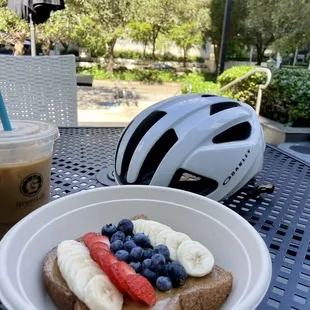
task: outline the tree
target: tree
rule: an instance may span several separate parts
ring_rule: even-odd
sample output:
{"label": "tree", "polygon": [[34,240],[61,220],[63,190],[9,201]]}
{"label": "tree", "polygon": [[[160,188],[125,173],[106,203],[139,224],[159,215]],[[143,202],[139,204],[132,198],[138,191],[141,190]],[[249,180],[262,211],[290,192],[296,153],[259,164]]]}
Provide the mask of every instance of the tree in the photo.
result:
{"label": "tree", "polygon": [[276,11],[273,15],[273,22],[279,34],[275,42],[274,47],[282,52],[290,53],[294,51],[297,47],[301,47],[306,46],[310,38],[310,21],[309,17],[310,13],[310,2],[306,0],[295,1],[289,0],[283,0],[276,3]]}
{"label": "tree", "polygon": [[107,69],[112,74],[114,65],[114,48],[117,40],[123,33],[125,27],[131,19],[132,21],[133,14],[134,0],[130,1],[126,0],[69,0],[65,3],[73,4],[77,12],[89,17],[89,18],[97,27],[96,31],[106,38],[105,39],[107,46],[107,54],[108,58]]}
{"label": "tree", "polygon": [[146,49],[148,45],[151,41],[152,33],[152,25],[146,21],[142,22],[138,22],[133,20],[127,26],[129,30],[129,35],[134,41],[139,42],[143,44],[143,56],[145,60],[146,54]]}
{"label": "tree", "polygon": [[85,16],[81,16],[79,23],[77,23],[73,31],[72,36],[74,42],[79,45],[88,49],[93,57],[101,57],[105,55],[107,50],[106,47],[106,40],[104,35],[101,31],[101,27],[96,24],[89,16],[83,15]]}
{"label": "tree", "polygon": [[153,62],[155,59],[156,43],[160,33],[164,34],[167,33],[175,21],[175,8],[180,0],[151,0],[153,1],[145,0],[136,0],[135,5],[135,19],[137,22],[144,23],[146,22],[151,27],[150,36],[150,40],[152,47],[152,54]]}
{"label": "tree", "polygon": [[71,3],[69,3],[64,10],[58,11],[51,15],[47,22],[37,26],[37,38],[40,43],[42,43],[42,50],[45,55],[48,55],[51,47],[57,43],[61,43],[64,48],[68,51],[69,45],[77,45],[88,48],[92,56],[96,57],[105,55],[106,49],[106,44],[104,36],[102,35],[100,27],[88,16],[77,12]]}
{"label": "tree", "polygon": [[69,5],[63,10],[57,11],[51,15],[49,19],[43,24],[37,26],[37,39],[42,45],[42,50],[45,55],[48,55],[51,48],[53,44],[60,43],[67,51],[70,44],[74,44],[76,43],[73,37],[74,30],[78,23],[80,19],[79,15],[75,14],[70,5]]}
{"label": "tree", "polygon": [[175,27],[170,30],[170,37],[176,44],[179,47],[183,50],[183,66],[186,67],[187,61],[187,56],[189,49],[198,44],[201,43],[201,32],[199,28],[198,27],[197,23],[193,22],[191,23],[185,23]]}
{"label": "tree", "polygon": [[[218,64],[220,46],[221,42],[224,15],[225,7],[225,0],[211,0],[206,3],[207,8],[205,10],[209,11],[209,19],[206,20],[205,30],[203,31],[204,35],[204,40],[211,38],[212,42],[214,46],[216,64]],[[241,41],[243,37],[242,37],[246,32],[246,25],[245,20],[247,16],[247,0],[234,0],[233,4],[231,22],[229,30],[229,42],[236,41]]]}
{"label": "tree", "polygon": [[248,8],[247,25],[248,31],[247,35],[248,41],[253,43],[256,47],[257,55],[257,64],[260,65],[263,59],[264,54],[267,48],[274,42],[275,42],[279,33],[277,33],[277,28],[274,23],[273,17],[275,13],[277,6],[277,2],[281,1],[283,0],[247,0],[247,10]]}
{"label": "tree", "polygon": [[7,8],[7,1],[3,0],[0,0],[0,43],[3,44],[10,45],[15,55],[24,55],[24,44],[25,40],[29,37],[29,33],[30,31],[28,23],[20,18],[16,13]]}

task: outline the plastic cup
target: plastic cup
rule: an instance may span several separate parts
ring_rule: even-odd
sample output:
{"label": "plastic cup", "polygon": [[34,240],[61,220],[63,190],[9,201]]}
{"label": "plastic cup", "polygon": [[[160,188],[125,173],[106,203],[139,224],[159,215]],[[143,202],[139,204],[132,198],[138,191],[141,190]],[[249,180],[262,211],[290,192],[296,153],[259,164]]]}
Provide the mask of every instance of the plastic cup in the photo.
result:
{"label": "plastic cup", "polygon": [[57,126],[47,123],[37,121],[17,120],[11,122],[13,130],[9,131],[0,130],[0,240],[10,228],[27,215],[34,210],[40,207],[48,202],[50,198],[50,184],[51,160],[54,142],[59,136],[59,132]]}

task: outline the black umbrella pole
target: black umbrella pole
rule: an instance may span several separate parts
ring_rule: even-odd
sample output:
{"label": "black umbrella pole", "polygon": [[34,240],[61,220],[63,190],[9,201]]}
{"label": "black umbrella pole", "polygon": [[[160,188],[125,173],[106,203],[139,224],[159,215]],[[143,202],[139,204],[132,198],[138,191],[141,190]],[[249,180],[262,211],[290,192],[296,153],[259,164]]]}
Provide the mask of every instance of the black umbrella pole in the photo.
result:
{"label": "black umbrella pole", "polygon": [[218,69],[218,74],[220,75],[224,70],[226,57],[228,44],[229,33],[229,29],[231,17],[231,13],[233,4],[233,0],[226,0],[225,9],[224,19],[223,23],[222,38],[221,42],[220,53]]}
{"label": "black umbrella pole", "polygon": [[31,56],[36,56],[36,43],[35,28],[32,18],[32,14],[29,15],[30,19],[30,26],[31,42]]}

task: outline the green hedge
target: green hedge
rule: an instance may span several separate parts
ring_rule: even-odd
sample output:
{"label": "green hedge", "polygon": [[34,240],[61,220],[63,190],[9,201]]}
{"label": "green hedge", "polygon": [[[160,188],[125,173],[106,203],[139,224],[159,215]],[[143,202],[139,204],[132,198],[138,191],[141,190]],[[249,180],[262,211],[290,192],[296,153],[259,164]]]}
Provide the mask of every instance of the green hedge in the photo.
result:
{"label": "green hedge", "polygon": [[[258,89],[257,85],[264,84],[266,79],[265,74],[261,73],[256,73],[252,75],[233,86],[228,89],[232,94],[234,99],[239,101],[246,102],[255,107]],[[233,81],[237,78],[242,76],[255,68],[254,66],[237,66],[225,71],[223,74],[218,77],[218,83],[220,88],[228,84]]]}
{"label": "green hedge", "polygon": [[153,83],[176,82],[180,82],[185,85],[185,84],[192,83],[192,80],[195,79],[201,81],[209,80],[210,81],[216,81],[216,75],[212,73],[190,73],[190,72],[179,74],[172,70],[163,70],[141,69],[139,68],[130,70],[124,67],[114,69],[113,75],[109,74],[104,68],[100,68],[97,66],[87,69],[81,68],[77,68],[77,72],[80,74],[88,74],[93,75],[95,80],[114,79],[124,80],[129,81],[139,81],[147,83]]}
{"label": "green hedge", "polygon": [[[124,50],[122,51],[115,51],[114,55],[116,59],[117,58],[129,59],[140,60],[152,60],[152,54],[148,53],[145,54],[145,58],[142,52],[132,51],[128,51]],[[166,53],[163,55],[156,54],[155,56],[157,61],[170,61],[183,62],[183,57],[179,57],[169,53]],[[204,59],[201,57],[188,57],[188,62],[196,62],[203,63]]]}
{"label": "green hedge", "polygon": [[220,86],[212,81],[213,76],[209,76],[211,81],[206,81],[206,79],[203,75],[199,75],[195,73],[190,73],[181,78],[180,81],[182,85],[182,93],[187,93],[191,90],[189,89],[190,84],[192,88],[191,91],[194,93],[214,93],[218,91],[219,87]]}
{"label": "green hedge", "polygon": [[[310,71],[302,69],[290,70],[292,69],[272,69],[272,79],[271,83],[267,89],[263,91],[263,97],[261,107],[261,115],[273,120],[289,125],[297,127],[310,127]],[[265,83],[265,77],[263,73],[257,73],[230,88],[232,97],[237,100],[249,103],[254,107],[256,103],[258,85]],[[221,87],[225,85],[253,69],[253,67],[235,67],[224,72],[218,79],[219,86]]]}
{"label": "green hedge", "polygon": [[178,80],[178,76],[174,71],[170,70],[157,70],[135,69],[129,70],[123,67],[117,68],[119,69],[114,69],[113,75],[109,74],[104,68],[99,68],[95,66],[89,69],[84,69],[78,68],[77,70],[79,74],[88,74],[93,75],[95,80],[114,79],[129,81],[140,81],[148,83],[155,83],[172,82]]}
{"label": "green hedge", "polygon": [[262,115],[285,124],[291,125],[297,127],[310,127],[310,71],[302,69],[298,70],[284,69],[274,69],[272,71],[273,77],[270,86],[263,92]]}

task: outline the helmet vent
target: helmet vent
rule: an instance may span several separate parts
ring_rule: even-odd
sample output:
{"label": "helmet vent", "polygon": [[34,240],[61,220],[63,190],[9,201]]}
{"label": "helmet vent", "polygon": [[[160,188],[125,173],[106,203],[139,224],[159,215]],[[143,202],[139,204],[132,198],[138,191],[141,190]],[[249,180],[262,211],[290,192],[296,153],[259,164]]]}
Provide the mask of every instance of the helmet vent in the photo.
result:
{"label": "helmet vent", "polygon": [[124,177],[127,173],[130,161],[135,150],[141,140],[151,127],[155,124],[163,117],[167,114],[163,111],[154,111],[148,115],[138,126],[132,135],[129,141],[126,149],[124,153],[121,171],[121,176]]}
{"label": "helmet vent", "polygon": [[170,129],[164,133],[157,141],[153,146],[147,156],[142,166],[136,183],[146,185],[150,184],[150,182],[156,170],[160,164],[163,159],[169,151],[178,140],[178,137],[173,129]]}
{"label": "helmet vent", "polygon": [[227,109],[238,107],[241,105],[235,102],[222,102],[220,103],[212,104],[210,110],[210,115],[213,115]]}
{"label": "helmet vent", "polygon": [[[119,137],[119,141],[120,142],[130,126],[131,126],[134,120],[135,119],[131,120],[129,124],[126,126],[121,134],[120,139]],[[120,144],[120,143],[118,143],[117,146],[115,153],[115,156],[117,156]]]}
{"label": "helmet vent", "polygon": [[205,196],[206,196],[213,192],[217,189],[218,185],[217,181],[213,179],[198,175],[194,173],[187,171],[183,169],[178,169],[174,175],[169,185],[169,187],[170,187],[183,190],[188,191]]}
{"label": "helmet vent", "polygon": [[200,96],[203,97],[213,97],[217,95],[209,94],[204,94]]}
{"label": "helmet vent", "polygon": [[252,128],[250,123],[248,122],[243,122],[234,126],[233,126],[219,134],[213,138],[213,143],[217,144],[222,143],[246,140],[251,134],[251,132]]}

